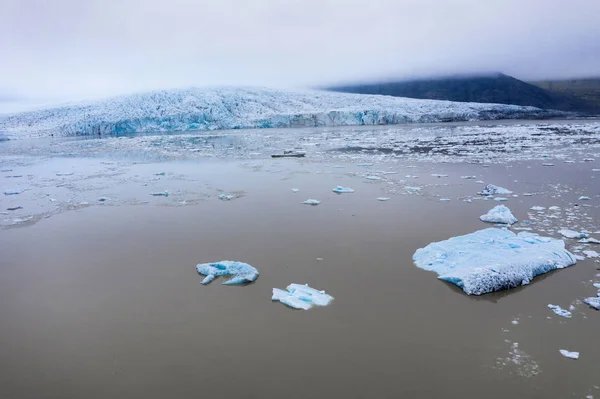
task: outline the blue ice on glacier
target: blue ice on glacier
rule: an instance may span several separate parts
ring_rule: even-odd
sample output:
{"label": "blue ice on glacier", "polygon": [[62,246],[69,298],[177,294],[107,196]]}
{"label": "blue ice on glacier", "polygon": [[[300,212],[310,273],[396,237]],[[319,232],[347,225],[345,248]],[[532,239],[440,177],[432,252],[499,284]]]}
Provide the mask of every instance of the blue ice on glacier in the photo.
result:
{"label": "blue ice on glacier", "polygon": [[505,229],[489,228],[465,235],[454,237],[444,241],[432,243],[416,251],[413,257],[414,262],[419,268],[437,273],[440,279],[454,284],[470,295],[478,295],[528,284],[534,277],[556,269],[564,268],[576,263],[575,256],[564,249],[564,241],[522,231],[517,235]]}
{"label": "blue ice on glacier", "polygon": [[502,223],[511,225],[517,222],[518,220],[512,213],[509,208],[503,205],[498,205],[492,209],[487,212],[487,214],[480,216],[480,220],[484,222],[493,223]]}
{"label": "blue ice on glacier", "polygon": [[196,266],[199,274],[206,276],[201,283],[203,284],[207,284],[213,281],[216,276],[233,275],[233,277],[222,284],[228,285],[239,284],[255,281],[259,274],[258,270],[252,266],[246,263],[234,261],[229,261],[225,260],[220,262],[199,264]]}
{"label": "blue ice on glacier", "polygon": [[272,301],[279,301],[284,304],[293,308],[307,310],[313,307],[314,305],[319,306],[328,306],[334,298],[323,291],[320,291],[310,287],[306,284],[304,285],[292,283],[284,290],[273,288]]}

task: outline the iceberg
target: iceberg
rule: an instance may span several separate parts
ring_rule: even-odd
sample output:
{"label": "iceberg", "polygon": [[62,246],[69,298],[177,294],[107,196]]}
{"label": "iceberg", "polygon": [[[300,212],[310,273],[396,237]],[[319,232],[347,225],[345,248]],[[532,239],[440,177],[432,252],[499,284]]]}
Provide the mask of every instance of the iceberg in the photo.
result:
{"label": "iceberg", "polygon": [[538,211],[542,211],[546,209],[545,207],[539,206],[534,206],[530,208],[531,210]]}
{"label": "iceberg", "polygon": [[162,191],[164,192],[152,192],[151,195],[154,196],[161,196],[168,197],[169,195],[170,194],[166,191]]}
{"label": "iceberg", "polygon": [[563,309],[559,306],[558,305],[548,304],[548,308],[552,310],[556,315],[567,318],[571,318],[572,317],[572,313],[570,311]]}
{"label": "iceberg", "polygon": [[598,252],[591,250],[587,250],[585,251],[581,251],[589,258],[593,258],[600,257],[600,254]]}
{"label": "iceberg", "polygon": [[595,310],[600,310],[600,297],[592,297],[584,299],[584,303],[588,304],[591,307],[597,309]]}
{"label": "iceberg", "polygon": [[584,233],[582,233],[567,229],[562,229],[558,231],[559,234],[566,238],[575,239],[580,239],[589,238],[588,234]]}
{"label": "iceberg", "polygon": [[391,198],[387,197],[377,197],[379,198],[375,198],[379,201],[387,201]]}
{"label": "iceberg", "polygon": [[474,176],[460,176],[461,179],[475,180],[478,177]]}
{"label": "iceberg", "polygon": [[579,200],[590,200],[590,197],[586,196],[581,196],[580,195]]}
{"label": "iceberg", "polygon": [[227,201],[231,200],[235,198],[235,196],[231,194],[219,194],[218,197],[218,199],[222,200]]}
{"label": "iceberg", "polygon": [[304,201],[303,204],[317,206],[315,205],[319,205],[321,201],[314,199],[308,199]]}
{"label": "iceberg", "polygon": [[519,221],[511,212],[509,208],[503,205],[499,205],[488,211],[488,213],[480,216],[480,220],[484,222],[493,223],[502,223],[511,225]]}
{"label": "iceberg", "polygon": [[572,352],[562,349],[560,350],[559,350],[562,356],[575,360],[579,358],[579,352]]}
{"label": "iceberg", "polygon": [[221,262],[198,264],[196,267],[199,274],[206,276],[201,283],[205,285],[211,282],[218,276],[229,275],[233,275],[233,277],[222,284],[228,285],[241,284],[255,281],[259,274],[258,270],[249,264],[235,261],[219,261]]}
{"label": "iceberg", "polygon": [[338,193],[353,193],[355,190],[351,188],[347,187],[338,186],[332,190],[333,192]]}
{"label": "iceberg", "polygon": [[423,188],[420,187],[410,186],[405,186],[404,189],[408,191],[415,192],[419,191]]}
{"label": "iceberg", "polygon": [[504,197],[494,197],[494,200],[498,202],[503,202],[508,201],[508,199]]}
{"label": "iceberg", "polygon": [[320,291],[312,288],[307,285],[295,284],[291,284],[284,290],[273,288],[272,301],[279,301],[288,306],[293,308],[307,310],[313,307],[314,305],[319,306],[328,306],[334,298],[323,291]]}
{"label": "iceberg", "polygon": [[487,184],[482,191],[477,194],[485,196],[490,195],[498,195],[496,194],[505,195],[512,194],[513,192],[507,189],[497,186],[491,184]]}
{"label": "iceberg", "polygon": [[299,192],[300,190],[297,188],[292,188],[291,191],[295,193]]}
{"label": "iceberg", "polygon": [[478,295],[528,284],[534,277],[550,271],[567,267],[576,263],[575,257],[565,249],[563,240],[550,238],[527,232],[521,232],[517,235],[507,229],[488,228],[465,235],[451,238],[447,240],[430,244],[417,250],[413,256],[413,260],[417,267],[437,273],[439,279],[456,285],[469,295]]}

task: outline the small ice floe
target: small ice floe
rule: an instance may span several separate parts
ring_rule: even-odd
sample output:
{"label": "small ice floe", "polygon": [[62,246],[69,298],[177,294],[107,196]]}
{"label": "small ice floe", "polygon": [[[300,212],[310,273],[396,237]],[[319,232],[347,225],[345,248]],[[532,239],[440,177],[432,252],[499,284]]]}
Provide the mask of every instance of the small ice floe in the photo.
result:
{"label": "small ice floe", "polygon": [[595,258],[600,257],[600,254],[598,252],[591,250],[582,251],[582,253],[586,255],[589,258]]}
{"label": "small ice floe", "polygon": [[593,238],[583,238],[578,241],[579,243],[596,244],[600,244],[600,240]]}
{"label": "small ice floe", "polygon": [[380,201],[387,201],[391,198],[387,197],[378,197],[377,200]]}
{"label": "small ice floe", "polygon": [[572,164],[576,162],[572,160],[566,160],[564,161],[563,162],[563,163],[570,164]]}
{"label": "small ice floe", "polygon": [[562,229],[558,231],[559,234],[566,238],[573,239],[578,239],[589,238],[588,234],[567,229]]}
{"label": "small ice floe", "polygon": [[548,209],[552,211],[560,211],[561,209],[560,207],[556,206],[550,206]]}
{"label": "small ice floe", "polygon": [[579,358],[579,352],[572,352],[562,349],[560,349],[559,352],[565,357],[575,360]]}
{"label": "small ice floe", "polygon": [[600,283],[593,283],[593,286],[598,289],[600,289]]}
{"label": "small ice floe", "polygon": [[600,169],[592,169],[593,172],[600,172]]}
{"label": "small ice floe", "polygon": [[534,206],[530,208],[531,210],[538,211],[542,211],[546,209],[545,207],[539,206]]}
{"label": "small ice floe", "polygon": [[357,166],[367,167],[374,166],[374,163],[361,163],[357,164]]}
{"label": "small ice floe", "polygon": [[307,284],[303,285],[299,284],[290,284],[285,291],[277,288],[273,288],[272,301],[278,301],[290,307],[297,309],[307,310],[315,306],[328,306],[334,298],[323,291],[320,291],[310,287]]}
{"label": "small ice floe", "polygon": [[534,277],[548,272],[552,270],[565,268],[576,263],[574,256],[564,248],[564,241],[522,231],[518,235],[506,229],[489,228],[465,235],[454,237],[444,241],[429,244],[424,248],[418,249],[413,256],[413,260],[417,267],[438,273],[439,279],[456,285],[469,295],[478,295],[528,284]]}
{"label": "small ice floe", "polygon": [[581,196],[577,199],[579,200],[583,200],[581,201],[586,200],[590,200],[590,197],[586,196]]}
{"label": "small ice floe", "polygon": [[542,166],[555,166],[555,164],[553,163],[543,163]]}
{"label": "small ice floe", "polygon": [[235,197],[235,195],[229,194],[219,194],[217,198],[224,201],[228,201],[234,199]]}
{"label": "small ice floe", "polygon": [[518,325],[519,323],[518,319],[515,319],[510,322],[514,325]]}
{"label": "small ice floe", "polygon": [[508,201],[508,199],[504,197],[494,197],[494,200],[498,202],[501,202]]}
{"label": "small ice floe", "polygon": [[422,189],[421,187],[409,186],[405,186],[404,189],[408,191],[415,192],[417,192],[421,190]]}
{"label": "small ice floe", "polygon": [[378,176],[371,175],[364,177],[368,180],[372,180],[375,181],[382,180],[382,178]]}
{"label": "small ice floe", "polygon": [[295,193],[299,192],[301,190],[297,188],[292,188],[291,191]]}
{"label": "small ice floe", "polygon": [[535,195],[532,193],[527,192],[523,193],[523,196],[531,196]]}
{"label": "small ice floe", "polygon": [[480,220],[484,222],[493,223],[513,224],[519,221],[511,212],[509,208],[503,205],[498,205],[487,212],[487,214],[480,216]]}
{"label": "small ice floe", "polygon": [[513,192],[507,189],[497,186],[491,184],[487,184],[482,191],[477,194],[482,195],[497,195],[495,194],[505,195],[512,194]]}
{"label": "small ice floe", "polygon": [[593,162],[594,160],[594,158],[584,158],[583,161],[586,162]]}
{"label": "small ice floe", "polygon": [[70,176],[74,174],[74,172],[58,172],[60,173],[56,173],[56,176],[62,177],[66,176]]}
{"label": "small ice floe", "polygon": [[5,209],[8,211],[14,211],[19,210],[24,208],[22,206],[18,206],[16,207],[10,207]]}
{"label": "small ice floe", "polygon": [[467,198],[462,200],[464,201],[462,202],[471,203],[472,203],[472,199],[471,198]]}
{"label": "small ice floe", "polygon": [[165,176],[165,172],[157,172],[159,173],[154,173],[155,176]]}
{"label": "small ice floe", "polygon": [[316,258],[317,261],[323,261],[323,258]]}
{"label": "small ice floe", "polygon": [[338,193],[351,193],[355,192],[355,190],[349,187],[346,187],[338,186],[332,190],[333,192]]}
{"label": "small ice floe", "polygon": [[169,195],[170,194],[166,191],[162,191],[164,192],[152,192],[151,195],[154,196],[161,196],[168,197]]}
{"label": "small ice floe", "polygon": [[474,180],[478,177],[475,176],[460,176],[461,179]]}
{"label": "small ice floe", "polygon": [[449,198],[440,198],[439,201],[444,202],[448,202],[452,200]]}
{"label": "small ice floe", "polygon": [[432,177],[442,178],[443,177],[448,177],[448,175],[446,174],[431,174]]}
{"label": "small ice floe", "polygon": [[476,180],[478,181],[475,181],[475,183],[481,184],[485,184],[484,181],[480,180]]}
{"label": "small ice floe", "polygon": [[18,195],[25,191],[26,190],[20,189],[8,189],[4,191],[4,195]]}
{"label": "small ice floe", "polygon": [[564,309],[557,305],[549,304],[548,303],[548,308],[552,310],[556,315],[567,318],[571,318],[572,317],[572,313],[569,311]]}
{"label": "small ice floe", "polygon": [[108,198],[106,197],[102,197],[98,198],[99,203],[100,202],[104,202],[108,200]]}
{"label": "small ice floe", "polygon": [[587,304],[591,307],[597,310],[600,310],[600,297],[591,297],[583,300],[583,302]]}
{"label": "small ice floe", "polygon": [[221,262],[198,264],[196,267],[199,274],[206,276],[201,283],[205,285],[213,281],[216,276],[231,275],[234,276],[223,284],[228,285],[241,284],[255,281],[259,274],[258,270],[252,266],[246,263],[234,261],[219,261]]}
{"label": "small ice floe", "polygon": [[11,172],[14,170],[12,169],[3,169],[1,170],[0,171],[0,172],[4,173]]}
{"label": "small ice floe", "polygon": [[315,205],[319,205],[321,202],[321,201],[314,199],[307,199],[307,200],[303,202],[303,204],[317,206]]}

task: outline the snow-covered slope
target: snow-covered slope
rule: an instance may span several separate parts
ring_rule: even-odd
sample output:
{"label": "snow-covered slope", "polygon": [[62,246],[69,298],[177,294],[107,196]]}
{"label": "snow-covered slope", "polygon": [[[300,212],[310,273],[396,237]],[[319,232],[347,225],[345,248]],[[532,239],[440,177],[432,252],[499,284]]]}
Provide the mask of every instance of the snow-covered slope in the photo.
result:
{"label": "snow-covered slope", "polygon": [[98,134],[118,134],[138,132],[290,127],[303,127],[349,125],[366,125],[453,121],[552,117],[562,114],[557,111],[548,111],[530,107],[495,104],[464,103],[430,100],[421,100],[383,96],[336,93],[316,91],[286,91],[266,89],[230,88],[212,89],[191,88],[159,91],[117,97],[99,101],[83,103],[6,115],[0,115],[0,131],[10,138],[45,136],[51,134],[63,136]]}

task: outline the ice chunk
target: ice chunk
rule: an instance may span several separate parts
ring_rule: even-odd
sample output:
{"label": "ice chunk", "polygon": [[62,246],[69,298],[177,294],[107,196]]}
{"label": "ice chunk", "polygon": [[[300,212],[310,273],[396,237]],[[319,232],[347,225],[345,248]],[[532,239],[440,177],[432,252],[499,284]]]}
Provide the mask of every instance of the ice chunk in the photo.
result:
{"label": "ice chunk", "polygon": [[555,166],[554,163],[543,163],[542,166]]}
{"label": "ice chunk", "polygon": [[307,199],[307,200],[303,202],[303,204],[317,206],[315,205],[319,205],[321,201],[314,199]]}
{"label": "ice chunk", "polygon": [[498,202],[501,202],[508,201],[508,199],[504,197],[494,197],[494,200]]}
{"label": "ice chunk", "polygon": [[374,163],[361,163],[357,164],[357,166],[368,167],[374,166]]}
{"label": "ice chunk", "polygon": [[407,186],[404,187],[405,190],[414,192],[419,191],[422,189],[421,187]]}
{"label": "ice chunk", "polygon": [[560,350],[559,350],[562,356],[575,360],[579,358],[579,352],[572,352],[562,349]]}
{"label": "ice chunk", "polygon": [[73,172],[59,172],[61,173],[56,173],[56,176],[60,176],[58,177],[65,176],[70,176],[74,174]]}
{"label": "ice chunk", "polygon": [[380,201],[387,201],[391,198],[387,197],[378,197],[377,200]]}
{"label": "ice chunk", "polygon": [[592,297],[584,299],[584,303],[585,303],[594,308],[597,310],[600,310],[600,297]]}
{"label": "ice chunk", "polygon": [[593,286],[598,289],[600,289],[600,283],[594,283]]}
{"label": "ice chunk", "polygon": [[572,239],[585,238],[589,238],[588,234],[584,233],[582,233],[567,229],[562,229],[557,232],[563,236],[563,237]]}
{"label": "ice chunk", "polygon": [[218,199],[222,200],[227,201],[231,200],[235,198],[235,195],[229,194],[219,194],[218,197]]}
{"label": "ice chunk", "polygon": [[378,176],[374,176],[372,175],[370,176],[366,176],[365,178],[369,180],[375,180],[373,181],[382,180],[382,178]]}
{"label": "ice chunk", "polygon": [[581,251],[589,258],[595,258],[600,256],[600,254],[598,252],[591,250],[587,250],[585,251]]}
{"label": "ice chunk", "polygon": [[473,180],[477,178],[476,176],[460,176],[461,179],[466,179]]}
{"label": "ice chunk", "polygon": [[448,202],[452,200],[449,198],[440,198],[441,199],[438,201],[444,202]]}
{"label": "ice chunk", "polygon": [[99,203],[100,202],[104,202],[108,200],[108,198],[106,197],[102,197],[98,198]]}
{"label": "ice chunk", "polygon": [[4,191],[5,196],[6,195],[16,195],[20,194],[26,190],[20,189],[8,189]]}
{"label": "ice chunk", "polygon": [[249,264],[235,261],[219,261],[221,262],[198,264],[196,267],[199,274],[207,276],[202,282],[202,284],[209,284],[216,276],[233,275],[233,277],[227,281],[223,283],[227,285],[240,284],[255,281],[259,274],[258,270]]}
{"label": "ice chunk", "polygon": [[580,243],[585,243],[600,244],[600,240],[593,238],[583,238],[578,241]]}
{"label": "ice chunk", "polygon": [[297,188],[292,188],[291,191],[295,193],[299,192],[300,190]]}
{"label": "ice chunk", "polygon": [[14,211],[19,210],[24,208],[21,206],[17,206],[15,207],[10,207],[5,209],[8,211]]}
{"label": "ice chunk", "polygon": [[531,210],[538,211],[542,211],[546,209],[545,207],[539,206],[534,206],[530,208]]}
{"label": "ice chunk", "polygon": [[477,194],[482,195],[497,195],[495,194],[505,195],[512,194],[513,192],[507,189],[497,186],[488,183],[482,191]]}
{"label": "ice chunk", "polygon": [[284,304],[293,308],[307,310],[311,308],[315,305],[318,306],[328,306],[334,298],[323,291],[320,291],[312,288],[307,285],[295,284],[291,284],[286,288],[287,291],[276,288],[273,288],[272,301],[279,301]]}
{"label": "ice chunk", "polygon": [[333,192],[338,193],[353,193],[355,190],[351,188],[347,187],[338,186],[332,190]]}
{"label": "ice chunk", "polygon": [[511,212],[509,208],[503,205],[499,205],[488,211],[488,213],[484,215],[480,216],[480,220],[484,222],[493,223],[515,224],[518,220]]}
{"label": "ice chunk", "polygon": [[169,195],[170,194],[166,191],[162,191],[164,192],[154,192],[150,194],[153,196],[163,196],[168,197]]}
{"label": "ice chunk", "polygon": [[576,263],[575,257],[565,249],[563,241],[525,232],[521,232],[517,235],[510,231],[503,229],[489,228],[465,235],[451,238],[447,240],[430,244],[424,248],[418,249],[413,256],[416,266],[423,269],[436,272],[440,279],[457,285],[467,294],[479,295],[529,283],[534,277],[556,269],[564,268]]}
{"label": "ice chunk", "polygon": [[443,177],[448,177],[448,175],[446,174],[431,174],[432,177],[442,178]]}
{"label": "ice chunk", "polygon": [[579,200],[589,200],[591,199],[587,196],[581,196],[580,195]]}
{"label": "ice chunk", "polygon": [[155,176],[165,176],[165,172],[157,172],[159,173],[154,173]]}
{"label": "ice chunk", "polygon": [[558,305],[548,304],[548,308],[552,310],[556,315],[567,318],[571,318],[572,317],[572,313],[567,310],[563,309],[559,306]]}

